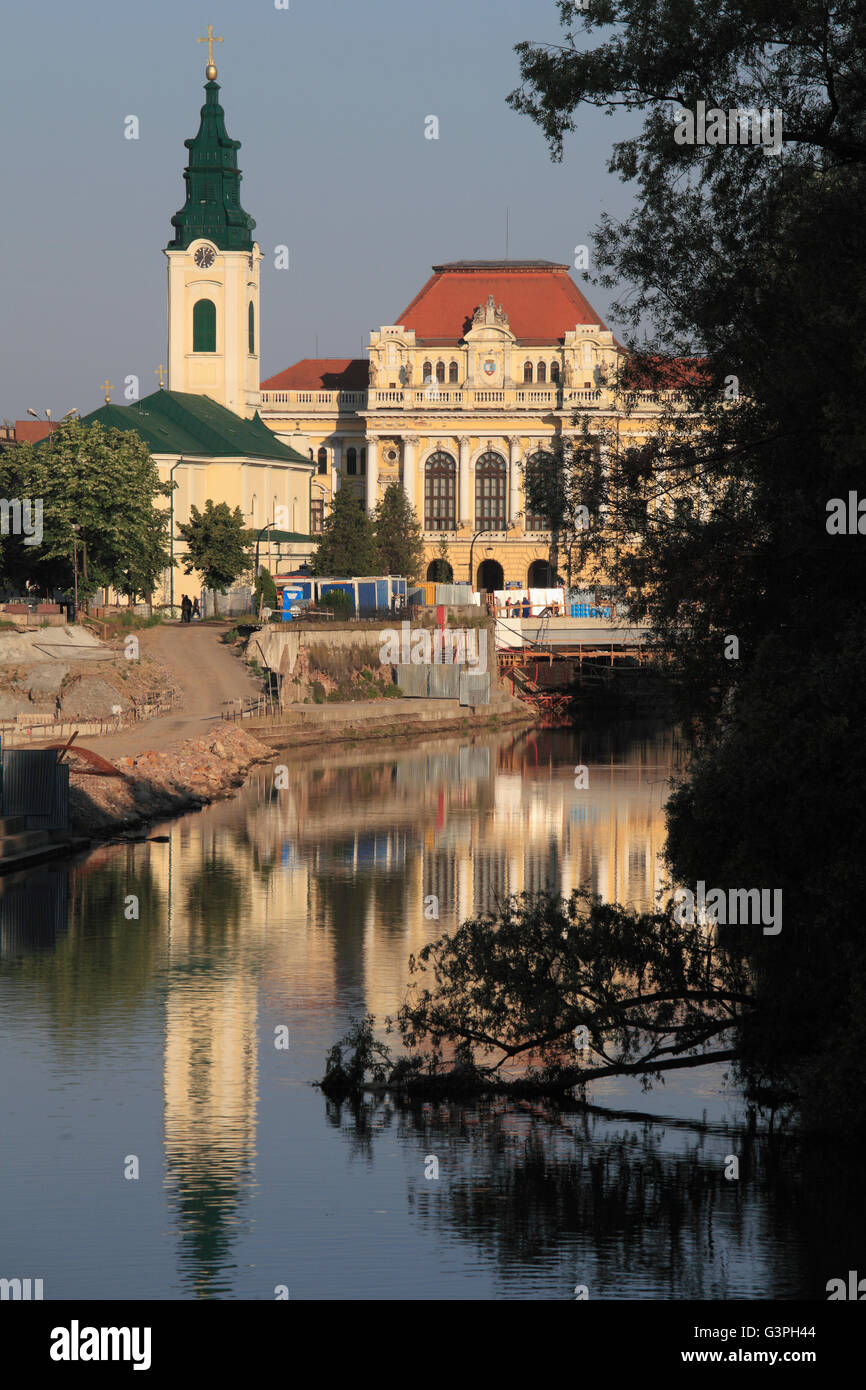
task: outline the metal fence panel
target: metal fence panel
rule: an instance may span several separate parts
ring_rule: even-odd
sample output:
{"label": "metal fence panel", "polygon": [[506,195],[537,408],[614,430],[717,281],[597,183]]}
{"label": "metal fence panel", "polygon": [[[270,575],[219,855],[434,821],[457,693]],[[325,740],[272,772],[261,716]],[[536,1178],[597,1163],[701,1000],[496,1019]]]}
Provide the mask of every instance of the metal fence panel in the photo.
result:
{"label": "metal fence panel", "polygon": [[428,693],[428,667],[421,665],[399,665],[395,667],[397,675],[397,683],[403,697],[427,698]]}
{"label": "metal fence panel", "polygon": [[459,691],[459,703],[468,706],[490,704],[490,672],[476,673],[463,672],[460,676]]}
{"label": "metal fence panel", "polygon": [[431,698],[440,698],[457,699],[459,695],[460,668],[452,664],[434,665],[429,667],[429,693]]}
{"label": "metal fence panel", "polygon": [[58,764],[56,751],[50,750],[36,750],[10,749],[3,751],[2,792],[3,816],[28,816],[31,828],[67,830],[69,801],[69,764]]}

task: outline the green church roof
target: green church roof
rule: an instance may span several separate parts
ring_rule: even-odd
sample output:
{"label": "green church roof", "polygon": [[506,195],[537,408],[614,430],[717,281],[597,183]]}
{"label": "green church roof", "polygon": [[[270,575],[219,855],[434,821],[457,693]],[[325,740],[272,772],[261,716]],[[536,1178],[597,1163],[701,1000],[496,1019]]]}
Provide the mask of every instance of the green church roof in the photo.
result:
{"label": "green church roof", "polygon": [[186,187],[186,204],[171,219],[176,234],[167,249],[186,249],[196,238],[207,238],[222,250],[252,250],[252,233],[256,222],[242,208],[240,202],[240,174],[236,158],[241,142],[230,139],[226,130],[223,109],[218,100],[219,84],[212,80],[205,83],[206,101],[201,110],[201,121],[198,135],[184,142],[190,153],[189,162],[184,172]]}
{"label": "green church roof", "polygon": [[243,418],[206,396],[161,389],[130,406],[107,404],[83,418],[82,424],[89,425],[98,422],[107,427],[136,431],[153,454],[199,455],[210,458],[243,456],[304,464],[311,471],[315,466],[309,458],[281,442],[256,413],[252,419]]}

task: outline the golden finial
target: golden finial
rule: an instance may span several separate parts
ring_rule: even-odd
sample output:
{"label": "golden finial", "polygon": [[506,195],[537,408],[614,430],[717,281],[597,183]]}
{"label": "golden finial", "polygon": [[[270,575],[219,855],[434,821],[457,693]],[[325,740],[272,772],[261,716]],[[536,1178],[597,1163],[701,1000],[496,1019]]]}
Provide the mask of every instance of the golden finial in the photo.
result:
{"label": "golden finial", "polygon": [[210,81],[216,80],[217,74],[217,69],[213,61],[213,42],[220,43],[224,41],[223,37],[213,35],[213,27],[210,23],[208,26],[208,32],[206,37],[198,37],[197,41],[200,43],[207,42],[209,46],[209,58],[206,70],[206,78]]}
{"label": "golden finial", "polygon": [[154,373],[159,377],[159,389],[165,389],[165,383],[163,374],[164,372],[164,368],[163,364],[159,364],[158,368],[154,369]]}
{"label": "golden finial", "polygon": [[105,403],[110,405],[110,391],[114,389],[113,385],[106,379],[102,388],[105,392]]}

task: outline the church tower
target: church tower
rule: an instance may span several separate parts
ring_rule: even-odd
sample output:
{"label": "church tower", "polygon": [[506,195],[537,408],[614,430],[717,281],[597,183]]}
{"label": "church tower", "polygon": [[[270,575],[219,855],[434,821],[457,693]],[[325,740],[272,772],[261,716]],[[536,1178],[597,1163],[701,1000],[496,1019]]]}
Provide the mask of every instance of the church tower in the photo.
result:
{"label": "church tower", "polygon": [[206,69],[205,100],[198,135],[184,142],[190,154],[184,174],[187,195],[184,207],[171,218],[176,233],[164,252],[168,260],[168,388],[175,391],[206,395],[240,415],[251,416],[260,402],[259,312],[261,251],[251,237],[255,222],[241,207],[237,153],[241,143],[228,137],[213,58],[214,35],[208,25],[209,61]]}

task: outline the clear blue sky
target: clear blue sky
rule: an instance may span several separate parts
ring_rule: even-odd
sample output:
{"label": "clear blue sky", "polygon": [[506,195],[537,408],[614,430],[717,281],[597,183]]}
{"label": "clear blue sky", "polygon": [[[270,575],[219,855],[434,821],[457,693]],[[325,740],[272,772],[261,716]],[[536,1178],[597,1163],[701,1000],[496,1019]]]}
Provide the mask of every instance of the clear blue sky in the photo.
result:
{"label": "clear blue sky", "polygon": [[[74,406],[86,413],[99,405],[105,375],[119,388],[131,372],[139,376],[142,396],[157,385],[154,370],[166,352],[166,261],[161,252],[172,234],[170,216],[183,205],[184,139],[197,133],[207,49],[195,42],[210,21],[226,41],[215,49],[228,132],[241,141],[242,197],[262,249],[262,375],[269,376],[305,356],[321,356],[361,356],[369,329],[394,321],[440,260],[504,257],[506,207],[510,208],[510,256],[573,263],[573,247],[588,240],[602,210],[627,217],[632,193],[605,170],[611,144],[626,133],[625,117],[588,112],[561,165],[552,163],[539,130],[504,102],[520,77],[514,46],[520,40],[561,41],[556,0],[292,0],[286,12],[269,0],[150,0],[87,0],[83,6],[43,0],[37,5],[4,7],[0,112],[4,136],[0,417],[21,418],[28,406],[60,415]],[[290,247],[291,269],[275,270],[272,249],[282,242]],[[124,139],[124,118],[139,117],[140,140]],[[610,296],[583,286],[604,319]],[[428,114],[440,118],[439,141],[423,138]]]}

